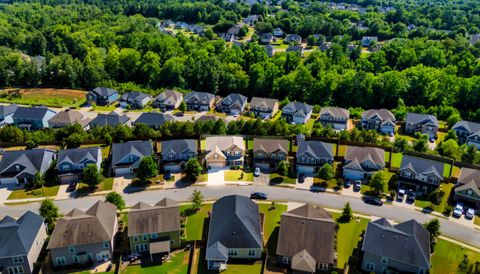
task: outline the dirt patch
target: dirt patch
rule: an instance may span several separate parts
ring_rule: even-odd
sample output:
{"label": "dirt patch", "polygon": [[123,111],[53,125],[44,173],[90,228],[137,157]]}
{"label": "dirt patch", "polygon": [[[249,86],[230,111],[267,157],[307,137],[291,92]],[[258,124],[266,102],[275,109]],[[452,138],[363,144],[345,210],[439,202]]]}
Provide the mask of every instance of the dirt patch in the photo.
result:
{"label": "dirt patch", "polygon": [[31,105],[43,105],[56,107],[71,106],[77,106],[83,103],[85,100],[86,91],[69,89],[40,88],[23,88],[19,89],[8,89],[0,90],[0,101],[9,103],[13,103]]}

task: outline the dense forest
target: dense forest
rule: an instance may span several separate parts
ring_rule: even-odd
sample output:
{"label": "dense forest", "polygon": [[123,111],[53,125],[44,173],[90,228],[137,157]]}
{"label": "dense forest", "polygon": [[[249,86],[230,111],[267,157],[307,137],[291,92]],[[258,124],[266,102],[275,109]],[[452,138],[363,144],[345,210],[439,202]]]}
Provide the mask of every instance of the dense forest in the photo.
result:
{"label": "dense forest", "polygon": [[[437,1],[433,3],[417,1],[347,1],[367,8],[365,13],[331,9],[327,4],[315,1],[272,1],[268,5],[256,3],[252,5],[240,2],[212,1],[105,1],[31,0],[0,4],[0,87],[21,86],[35,86],[81,88],[88,89],[99,85],[117,88],[122,91],[139,90],[154,94],[163,88],[190,89],[224,95],[232,92],[283,99],[304,101],[311,104],[366,108],[379,107],[402,109],[409,105],[419,111],[430,111],[444,120],[459,111],[463,119],[480,121],[480,44],[473,45],[468,41],[471,35],[480,32],[480,7],[476,1]],[[259,35],[276,27],[280,27],[288,33],[297,33],[305,37],[317,34],[333,43],[327,51],[313,51],[303,58],[296,52],[279,53],[269,58],[264,48],[257,43]],[[213,30],[229,28],[251,14],[260,15],[252,41],[239,46],[232,45],[217,37]],[[199,24],[207,28],[203,36],[181,33],[173,36],[160,32],[157,24],[166,19]],[[366,35],[375,35],[386,42],[379,51],[367,54],[361,53],[360,46],[350,51],[348,45]],[[378,8],[387,5],[394,8],[381,13]],[[408,30],[407,25],[417,25],[414,30]],[[356,27],[360,22],[366,29]],[[44,56],[39,61],[33,56]]]}

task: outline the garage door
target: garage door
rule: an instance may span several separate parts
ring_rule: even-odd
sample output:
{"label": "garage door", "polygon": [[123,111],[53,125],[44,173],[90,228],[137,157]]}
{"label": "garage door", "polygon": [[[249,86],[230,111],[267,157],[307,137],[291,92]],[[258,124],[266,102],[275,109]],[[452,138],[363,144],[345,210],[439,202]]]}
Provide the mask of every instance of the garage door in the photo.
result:
{"label": "garage door", "polygon": [[268,163],[255,163],[255,167],[258,167],[260,170],[265,171],[269,171],[270,169],[270,164]]}
{"label": "garage door", "polygon": [[0,180],[0,184],[4,185],[9,184],[16,184],[18,182],[16,178],[1,178]]}
{"label": "garage door", "polygon": [[344,169],[343,172],[344,178],[352,180],[360,180],[364,178],[364,174],[363,171],[348,169]]}
{"label": "garage door", "polygon": [[306,175],[314,175],[315,173],[315,167],[313,166],[298,165],[297,168],[297,173],[302,173]]}
{"label": "garage door", "polygon": [[66,184],[71,182],[78,181],[79,179],[77,175],[70,174],[72,175],[65,175],[59,176],[60,180],[60,182]]}
{"label": "garage door", "polygon": [[180,164],[177,164],[173,165],[164,165],[164,170],[167,171],[171,172],[172,173],[177,173],[181,171],[181,166]]}
{"label": "garage door", "polygon": [[129,168],[115,168],[115,175],[118,176],[124,175],[128,175],[132,174],[131,168],[127,167]]}
{"label": "garage door", "polygon": [[211,168],[221,168],[225,167],[225,164],[223,163],[208,163],[208,167]]}

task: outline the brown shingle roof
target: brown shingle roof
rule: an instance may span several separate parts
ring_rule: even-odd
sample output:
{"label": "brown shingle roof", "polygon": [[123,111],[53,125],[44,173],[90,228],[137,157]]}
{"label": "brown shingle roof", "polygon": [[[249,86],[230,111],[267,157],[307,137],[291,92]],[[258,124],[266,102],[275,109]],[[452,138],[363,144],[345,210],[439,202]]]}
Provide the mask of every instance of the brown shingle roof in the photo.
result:
{"label": "brown shingle roof", "polygon": [[268,153],[270,153],[274,152],[278,150],[288,153],[289,146],[288,140],[284,139],[269,139],[255,138],[254,141],[254,147],[253,151],[254,153],[260,150],[260,151],[264,151]]}
{"label": "brown shingle roof", "polygon": [[138,235],[167,232],[180,230],[180,216],[178,203],[170,199],[166,198],[153,206],[141,202],[135,205],[128,215],[128,236],[130,237]]}

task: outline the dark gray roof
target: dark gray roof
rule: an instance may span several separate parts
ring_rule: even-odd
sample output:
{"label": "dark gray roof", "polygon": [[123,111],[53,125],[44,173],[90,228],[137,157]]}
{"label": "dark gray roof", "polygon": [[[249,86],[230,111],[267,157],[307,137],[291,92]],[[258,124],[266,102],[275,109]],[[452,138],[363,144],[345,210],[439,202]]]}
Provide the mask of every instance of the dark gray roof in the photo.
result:
{"label": "dark gray roof", "polygon": [[33,175],[38,172],[42,173],[46,171],[50,166],[51,161],[56,155],[55,151],[47,149],[29,149],[31,150],[26,150],[4,151],[0,161],[0,173],[2,174],[10,167],[14,164],[18,164],[25,167],[19,171],[18,174],[8,174],[15,177],[23,173],[27,173]]}
{"label": "dark gray roof", "polygon": [[456,123],[452,128],[454,130],[460,127],[464,127],[469,133],[470,134],[480,131],[480,123],[470,122],[472,121],[467,121],[463,120]]}
{"label": "dark gray roof", "polygon": [[362,247],[362,251],[380,256],[384,256],[402,262],[420,267],[427,270],[430,269],[430,236],[427,230],[413,219],[393,226],[386,219],[381,219],[368,223],[365,233],[364,241]]}
{"label": "dark gray roof", "polygon": [[89,148],[84,148],[64,149],[59,151],[58,154],[57,162],[57,166],[63,162],[66,161],[73,163],[78,163],[87,158],[95,162],[101,161],[101,157],[100,159],[98,158],[102,156],[100,155],[102,154],[98,152],[101,151],[101,147],[87,147]]}
{"label": "dark gray roof", "polygon": [[345,160],[345,161],[349,162],[350,161],[356,160],[360,163],[364,162],[365,161],[370,161],[374,164],[375,164],[383,166],[385,165],[385,153],[384,149],[372,147],[360,147],[348,146],[346,151]]}
{"label": "dark gray roof", "polygon": [[406,117],[406,121],[407,123],[418,124],[424,124],[430,121],[435,125],[438,127],[438,121],[436,117],[432,115],[428,114],[412,113],[407,113]]}
{"label": "dark gray roof", "polygon": [[326,143],[319,141],[310,140],[308,141],[303,141],[299,144],[298,149],[296,155],[297,157],[301,155],[302,154],[307,153],[314,157],[319,158],[328,158],[333,159],[333,145],[330,143]]}
{"label": "dark gray roof", "polygon": [[39,231],[43,226],[44,219],[40,216],[30,211],[27,211],[17,220],[9,216],[4,217],[0,222],[0,258],[23,255],[27,255],[29,252],[34,242]]}
{"label": "dark gray roof", "polygon": [[139,235],[169,232],[180,230],[180,212],[178,203],[168,198],[165,198],[157,204],[152,206],[141,202],[137,203],[128,214],[128,237]]}
{"label": "dark gray roof", "polygon": [[347,109],[335,107],[322,107],[320,111],[320,116],[323,114],[328,113],[332,115],[333,117],[349,119],[349,112]]}
{"label": "dark gray roof", "polygon": [[16,104],[12,104],[10,105],[0,105],[0,116],[7,116],[15,112],[18,106]]}
{"label": "dark gray roof", "polygon": [[393,122],[397,121],[396,120],[394,115],[389,110],[385,109],[371,109],[364,111],[362,114],[362,119],[366,120],[376,115],[383,121],[389,120]]}
{"label": "dark gray roof", "polygon": [[138,155],[140,158],[147,156],[153,155],[153,147],[151,141],[130,141],[123,143],[116,143],[112,144],[112,164],[116,164],[125,157],[130,154]]}
{"label": "dark gray roof", "polygon": [[96,88],[95,88],[91,91],[94,93],[101,96],[107,96],[107,97],[115,93],[119,93],[116,90],[104,87],[98,87]]}
{"label": "dark gray roof", "polygon": [[202,92],[192,91],[185,96],[184,99],[185,102],[188,102],[192,100],[196,99],[200,101],[208,101],[208,102],[214,98],[215,96],[214,94],[206,92]]}
{"label": "dark gray roof", "polygon": [[54,113],[56,113],[54,111],[49,109],[46,107],[18,107],[14,113],[13,116],[14,119],[37,119],[35,120],[41,119],[50,111]]}
{"label": "dark gray roof", "polygon": [[150,112],[144,112],[135,120],[134,124],[143,124],[151,126],[160,126],[169,121],[173,121],[174,117],[173,116],[169,114],[165,114],[154,111]]}
{"label": "dark gray roof", "polygon": [[128,122],[130,118],[126,115],[120,115],[113,111],[112,112],[107,114],[99,113],[90,123],[91,126],[108,126],[106,125],[112,126],[116,126],[122,124],[124,124]]}
{"label": "dark gray roof", "polygon": [[313,107],[312,106],[305,103],[299,102],[291,102],[287,104],[283,109],[291,109],[295,112],[301,112],[305,114],[305,115],[312,111],[313,109]]}
{"label": "dark gray roof", "polygon": [[132,100],[136,101],[140,101],[144,99],[145,98],[150,98],[150,95],[148,95],[144,93],[136,91],[132,91],[134,92],[129,92],[125,93],[121,96],[122,100],[127,101]]}
{"label": "dark gray roof", "polygon": [[262,248],[263,245],[260,218],[258,205],[248,198],[244,196],[234,195],[225,196],[218,200],[213,205],[208,236],[207,245],[206,260],[213,258],[218,255],[212,247],[215,243],[220,243],[227,248]]}
{"label": "dark gray roof", "polygon": [[164,154],[170,153],[181,154],[186,151],[189,150],[194,152],[197,153],[197,140],[193,139],[179,139],[175,140],[171,140],[163,141],[161,143],[161,153]]}
{"label": "dark gray roof", "polygon": [[461,185],[473,184],[478,189],[480,189],[480,170],[468,168],[461,168],[460,174],[456,187],[463,186]]}
{"label": "dark gray roof", "polygon": [[286,52],[302,52],[304,48],[303,47],[302,45],[289,45],[286,50]]}
{"label": "dark gray roof", "polygon": [[250,108],[258,108],[262,106],[265,106],[269,108],[269,109],[273,109],[273,108],[278,101],[277,99],[268,98],[256,97],[252,97],[250,104]]}
{"label": "dark gray roof", "polygon": [[236,102],[238,102],[240,106],[244,106],[247,101],[247,97],[238,93],[230,93],[230,94],[222,99],[220,103],[221,104],[228,102],[229,102],[230,105]]}
{"label": "dark gray roof", "polygon": [[444,163],[432,160],[406,155],[403,155],[402,159],[401,164],[400,170],[409,169],[413,171],[418,174],[431,174],[431,173],[435,174],[438,178],[443,179]]}
{"label": "dark gray roof", "polygon": [[164,101],[168,99],[170,99],[175,102],[182,99],[180,98],[183,98],[183,94],[180,92],[173,90],[165,90],[165,91],[159,94],[155,99],[158,101]]}

